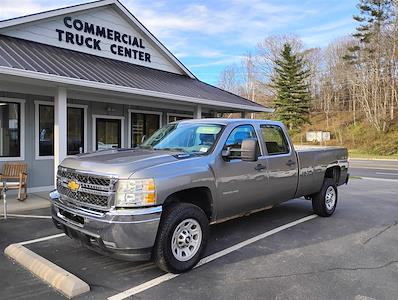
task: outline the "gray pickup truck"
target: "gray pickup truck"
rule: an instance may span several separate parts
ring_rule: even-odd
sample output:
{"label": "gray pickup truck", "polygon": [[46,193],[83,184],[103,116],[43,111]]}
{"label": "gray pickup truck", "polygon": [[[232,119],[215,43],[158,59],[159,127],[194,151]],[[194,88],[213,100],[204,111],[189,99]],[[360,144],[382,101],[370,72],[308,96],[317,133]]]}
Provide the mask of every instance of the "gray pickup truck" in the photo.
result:
{"label": "gray pickup truck", "polygon": [[81,241],[83,245],[96,251],[122,259],[133,260],[153,259],[162,270],[175,273],[187,271],[195,266],[205,251],[209,233],[209,225],[276,205],[287,200],[302,197],[312,200],[313,212],[324,217],[331,216],[335,211],[337,200],[337,186],[348,183],[348,159],[347,149],[334,147],[295,151],[285,127],[279,122],[264,120],[238,119],[199,119],[170,123],[156,132],[137,148],[104,150],[66,158],[58,168],[57,189],[50,194],[52,201],[52,215],[54,223],[70,237]]}

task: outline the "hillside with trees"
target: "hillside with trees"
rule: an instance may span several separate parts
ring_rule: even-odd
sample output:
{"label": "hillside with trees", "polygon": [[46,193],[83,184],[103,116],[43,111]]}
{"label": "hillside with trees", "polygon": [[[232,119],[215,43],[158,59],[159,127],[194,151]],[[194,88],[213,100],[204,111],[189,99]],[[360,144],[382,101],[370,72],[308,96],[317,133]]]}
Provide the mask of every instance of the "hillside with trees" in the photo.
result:
{"label": "hillside with trees", "polygon": [[260,41],[252,52],[247,54],[240,64],[230,65],[220,74],[219,83],[220,87],[259,103],[275,108],[275,114],[256,114],[256,118],[269,118],[281,120],[291,129],[296,143],[302,142],[306,131],[311,130],[331,131],[332,140],[328,144],[346,145],[355,153],[382,155],[398,155],[398,119],[397,115],[398,101],[397,88],[398,72],[398,3],[392,0],[359,0],[357,7],[358,14],[353,17],[358,26],[351,36],[342,37],[332,42],[325,48],[306,48],[298,36],[290,35],[269,36]]}

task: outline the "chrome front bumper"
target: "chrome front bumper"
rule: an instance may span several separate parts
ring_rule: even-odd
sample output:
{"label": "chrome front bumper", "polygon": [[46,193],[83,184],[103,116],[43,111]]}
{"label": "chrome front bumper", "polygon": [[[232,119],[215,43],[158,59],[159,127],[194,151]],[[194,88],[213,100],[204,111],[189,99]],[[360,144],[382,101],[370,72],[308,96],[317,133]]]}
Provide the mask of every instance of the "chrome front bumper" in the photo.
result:
{"label": "chrome front bumper", "polygon": [[160,220],[162,210],[161,206],[147,208],[127,209],[114,209],[107,212],[100,212],[89,210],[63,202],[56,198],[53,192],[50,196],[52,203],[52,217],[56,226],[64,231],[68,236],[81,242],[87,247],[98,252],[118,258],[129,260],[143,260],[150,259],[152,248],[155,242],[157,232]]}

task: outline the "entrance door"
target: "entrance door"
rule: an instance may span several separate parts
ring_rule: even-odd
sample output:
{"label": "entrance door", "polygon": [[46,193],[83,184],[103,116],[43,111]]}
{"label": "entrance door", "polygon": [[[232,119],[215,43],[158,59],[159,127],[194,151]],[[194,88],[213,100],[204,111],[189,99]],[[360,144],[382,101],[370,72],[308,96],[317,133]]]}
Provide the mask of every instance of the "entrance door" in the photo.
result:
{"label": "entrance door", "polygon": [[146,139],[150,136],[157,130],[160,128],[160,114],[156,113],[131,112],[131,147],[135,147],[139,145]]}
{"label": "entrance door", "polygon": [[97,118],[96,121],[96,150],[100,150],[116,148],[121,148],[121,120],[117,119],[113,119]]}

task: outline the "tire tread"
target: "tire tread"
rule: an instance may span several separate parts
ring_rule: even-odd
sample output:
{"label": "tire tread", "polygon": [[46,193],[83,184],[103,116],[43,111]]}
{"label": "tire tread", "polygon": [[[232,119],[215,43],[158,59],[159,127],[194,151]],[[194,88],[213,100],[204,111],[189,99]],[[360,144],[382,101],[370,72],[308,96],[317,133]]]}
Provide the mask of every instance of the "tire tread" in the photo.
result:
{"label": "tire tread", "polygon": [[322,187],[320,191],[312,196],[312,205],[314,213],[320,216],[325,217],[329,217],[334,213],[335,209],[335,207],[330,213],[327,209],[325,203],[325,195],[326,191],[329,186],[333,186],[336,192],[336,202],[335,206],[336,208],[338,198],[337,189],[337,187],[335,181],[331,178],[325,178]]}
{"label": "tire tread", "polygon": [[[173,203],[168,205],[162,215],[159,227],[155,244],[153,250],[153,259],[157,266],[164,271],[174,273],[179,273],[187,271],[193,268],[201,258],[202,253],[206,246],[208,237],[208,220],[202,209],[195,205],[188,203]],[[197,254],[190,260],[186,262],[179,262],[179,266],[172,264],[172,254],[167,252],[168,242],[168,237],[174,230],[177,225],[179,219],[185,215],[194,215],[198,220],[201,225],[202,233],[202,245]]]}

